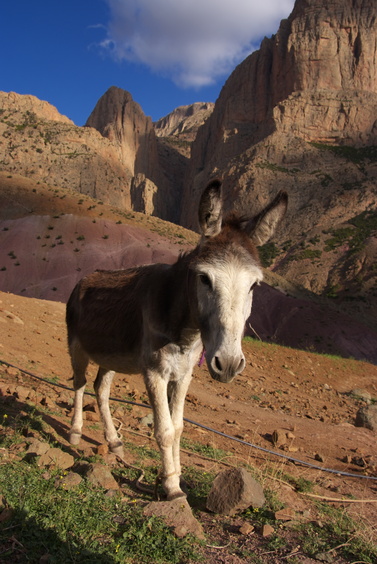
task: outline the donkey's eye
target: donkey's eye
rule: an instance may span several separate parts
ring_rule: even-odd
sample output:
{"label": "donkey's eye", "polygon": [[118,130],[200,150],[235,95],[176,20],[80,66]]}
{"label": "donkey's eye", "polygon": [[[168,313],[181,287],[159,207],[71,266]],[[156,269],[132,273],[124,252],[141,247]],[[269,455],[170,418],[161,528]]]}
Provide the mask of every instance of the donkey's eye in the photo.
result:
{"label": "donkey's eye", "polygon": [[210,278],[205,274],[200,274],[199,277],[200,280],[203,285],[211,289],[212,288],[212,284]]}

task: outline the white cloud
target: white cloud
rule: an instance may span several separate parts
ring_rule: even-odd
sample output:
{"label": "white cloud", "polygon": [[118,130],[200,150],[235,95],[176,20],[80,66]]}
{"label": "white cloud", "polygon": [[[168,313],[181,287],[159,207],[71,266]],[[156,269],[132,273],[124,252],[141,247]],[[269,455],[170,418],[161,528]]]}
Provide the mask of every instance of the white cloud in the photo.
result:
{"label": "white cloud", "polygon": [[153,71],[169,77],[177,84],[184,87],[199,87],[211,84],[218,78],[230,73],[236,65],[259,46],[261,38],[269,36],[277,31],[281,19],[286,18],[293,8],[294,0],[107,0],[110,10],[110,20],[107,26],[107,37],[102,43],[102,47],[108,50],[118,59],[145,64]]}

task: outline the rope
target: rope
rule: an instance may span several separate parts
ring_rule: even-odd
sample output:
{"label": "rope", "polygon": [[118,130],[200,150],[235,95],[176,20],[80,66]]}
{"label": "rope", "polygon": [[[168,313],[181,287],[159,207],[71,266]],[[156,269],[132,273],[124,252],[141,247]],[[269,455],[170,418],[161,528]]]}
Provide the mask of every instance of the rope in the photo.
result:
{"label": "rope", "polygon": [[[183,418],[185,422],[201,428],[228,439],[263,452],[279,457],[296,464],[300,464],[317,470],[342,476],[377,481],[377,477],[356,474],[344,471],[323,467],[277,452],[232,436],[187,418]],[[19,367],[0,359],[0,363],[10,367],[14,368],[31,377],[38,380],[63,389],[74,392],[73,388],[47,380]],[[153,409],[150,405],[122,399],[110,397],[109,400],[149,409]],[[90,392],[84,392],[91,396],[95,398],[95,394]]]}

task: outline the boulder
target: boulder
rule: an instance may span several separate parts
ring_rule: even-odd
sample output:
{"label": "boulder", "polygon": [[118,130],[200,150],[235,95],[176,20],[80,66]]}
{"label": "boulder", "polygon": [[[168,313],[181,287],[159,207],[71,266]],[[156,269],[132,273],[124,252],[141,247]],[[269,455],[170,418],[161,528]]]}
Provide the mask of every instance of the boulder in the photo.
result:
{"label": "boulder", "polygon": [[178,498],[173,500],[164,502],[151,502],[145,507],[143,512],[146,517],[156,516],[161,518],[167,525],[173,529],[174,534],[178,537],[183,537],[190,534],[202,539],[204,538],[204,533],[201,525],[193,515],[190,506],[185,498]]}
{"label": "boulder", "polygon": [[97,486],[100,486],[107,490],[118,490],[119,487],[111,472],[108,467],[102,464],[98,463],[94,463],[89,466],[86,476],[87,476],[88,481]]}
{"label": "boulder", "polygon": [[359,409],[356,415],[356,419],[355,424],[356,427],[363,427],[371,430],[377,432],[377,404],[372,405],[364,406]]}
{"label": "boulder", "polygon": [[232,515],[249,507],[259,508],[264,505],[265,499],[261,485],[243,468],[235,468],[221,472],[215,479],[210,492],[208,496],[206,505],[207,509],[213,512],[228,515]]}

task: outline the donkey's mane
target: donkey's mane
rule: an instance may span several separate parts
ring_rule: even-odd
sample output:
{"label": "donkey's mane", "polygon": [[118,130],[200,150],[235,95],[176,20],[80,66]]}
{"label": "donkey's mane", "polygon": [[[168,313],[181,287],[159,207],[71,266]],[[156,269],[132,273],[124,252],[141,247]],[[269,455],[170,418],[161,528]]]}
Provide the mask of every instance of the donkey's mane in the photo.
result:
{"label": "donkey's mane", "polygon": [[242,230],[245,224],[246,224],[251,221],[251,217],[250,216],[238,214],[234,212],[232,212],[225,217],[222,223],[222,227],[226,227],[227,226],[232,228],[236,230]]}

